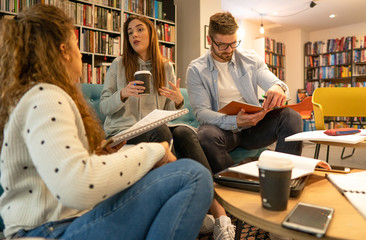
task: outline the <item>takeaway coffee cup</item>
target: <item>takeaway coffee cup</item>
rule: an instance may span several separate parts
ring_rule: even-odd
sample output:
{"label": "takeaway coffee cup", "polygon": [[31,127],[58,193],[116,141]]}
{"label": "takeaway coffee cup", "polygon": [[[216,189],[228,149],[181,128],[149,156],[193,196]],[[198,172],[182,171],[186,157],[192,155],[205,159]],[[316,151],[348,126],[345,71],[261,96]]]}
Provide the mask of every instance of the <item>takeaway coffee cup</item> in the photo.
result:
{"label": "takeaway coffee cup", "polygon": [[140,93],[140,95],[146,95],[150,94],[150,81],[151,75],[150,71],[146,70],[140,70],[142,71],[138,71],[134,73],[135,80],[143,81],[145,83],[141,86],[144,86],[145,88],[144,92]]}
{"label": "takeaway coffee cup", "polygon": [[[292,161],[287,158],[281,158],[281,153],[277,153],[269,151],[264,151],[261,155],[258,161],[257,165],[259,170],[260,192],[261,195],[262,207],[270,210],[277,211],[281,211],[286,209],[288,200],[290,193],[290,186],[291,176],[293,165]],[[278,156],[275,154],[279,154]]]}

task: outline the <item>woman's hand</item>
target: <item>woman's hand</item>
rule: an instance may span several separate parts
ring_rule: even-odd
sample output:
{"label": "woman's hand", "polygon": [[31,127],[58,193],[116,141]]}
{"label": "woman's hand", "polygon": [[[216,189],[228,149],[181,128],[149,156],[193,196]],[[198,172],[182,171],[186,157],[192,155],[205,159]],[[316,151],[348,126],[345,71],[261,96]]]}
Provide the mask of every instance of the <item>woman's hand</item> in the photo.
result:
{"label": "woman's hand", "polygon": [[177,159],[171,151],[169,146],[168,142],[162,142],[160,143],[165,149],[165,154],[163,158],[158,162],[155,164],[153,168],[157,168],[166,164],[172,162],[176,161]]}
{"label": "woman's hand", "polygon": [[109,144],[104,147],[102,147],[106,141],[107,140],[103,140],[99,147],[95,150],[95,154],[98,155],[105,155],[117,152],[119,149],[123,147],[126,143],[126,141],[124,141],[117,145],[113,147],[112,148]]}
{"label": "woman's hand", "polygon": [[144,92],[145,88],[144,86],[141,86],[145,83],[142,81],[135,80],[128,83],[128,85],[124,88],[122,88],[120,92],[120,96],[121,100],[123,100],[130,96],[139,97],[141,97],[142,96],[138,94]]}
{"label": "woman's hand", "polygon": [[179,78],[178,78],[175,86],[172,82],[168,82],[172,89],[165,87],[160,88],[159,91],[160,95],[164,96],[170,99],[175,102],[175,104],[176,108],[181,105],[184,99],[180,91],[180,87],[179,89],[181,79]]}

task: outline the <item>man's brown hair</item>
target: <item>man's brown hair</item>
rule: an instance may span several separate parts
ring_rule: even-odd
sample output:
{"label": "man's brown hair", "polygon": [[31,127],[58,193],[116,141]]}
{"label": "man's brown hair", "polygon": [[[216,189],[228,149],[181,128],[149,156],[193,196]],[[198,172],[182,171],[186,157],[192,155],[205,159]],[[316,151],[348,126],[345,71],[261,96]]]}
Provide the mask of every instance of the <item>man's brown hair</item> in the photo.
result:
{"label": "man's brown hair", "polygon": [[230,35],[235,34],[237,30],[239,27],[237,22],[230,12],[222,12],[214,14],[210,17],[209,28],[209,36],[215,37],[215,34]]}

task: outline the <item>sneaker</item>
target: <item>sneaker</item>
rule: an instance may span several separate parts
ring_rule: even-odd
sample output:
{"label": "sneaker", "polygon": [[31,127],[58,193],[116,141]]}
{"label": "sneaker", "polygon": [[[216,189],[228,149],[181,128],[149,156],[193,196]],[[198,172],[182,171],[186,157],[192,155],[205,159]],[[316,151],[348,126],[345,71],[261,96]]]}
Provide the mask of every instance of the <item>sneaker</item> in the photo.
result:
{"label": "sneaker", "polygon": [[207,234],[212,232],[214,228],[215,220],[213,216],[214,215],[208,214],[207,213],[204,219],[200,230],[200,234]]}
{"label": "sneaker", "polygon": [[235,226],[231,223],[231,219],[229,217],[225,216],[220,216],[220,218],[215,219],[215,224],[213,232],[213,236],[215,240],[234,240],[235,236]]}

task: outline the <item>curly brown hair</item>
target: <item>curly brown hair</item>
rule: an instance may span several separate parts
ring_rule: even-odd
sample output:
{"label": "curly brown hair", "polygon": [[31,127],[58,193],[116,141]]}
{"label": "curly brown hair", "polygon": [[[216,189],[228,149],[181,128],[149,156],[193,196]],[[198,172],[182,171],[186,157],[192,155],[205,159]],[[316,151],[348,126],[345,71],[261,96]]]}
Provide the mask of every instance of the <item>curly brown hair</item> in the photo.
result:
{"label": "curly brown hair", "polygon": [[165,75],[164,62],[168,60],[162,57],[159,47],[158,38],[157,33],[153,24],[149,19],[143,16],[137,15],[131,15],[124,24],[123,29],[123,37],[124,35],[123,44],[123,51],[122,58],[123,64],[125,68],[126,78],[128,82],[133,81],[134,79],[134,73],[139,70],[138,61],[138,56],[132,47],[129,41],[128,27],[131,21],[136,19],[142,22],[147,27],[149,34],[150,42],[148,50],[148,55],[151,60],[152,64],[152,74],[155,88],[158,89],[165,85]]}
{"label": "curly brown hair", "polygon": [[220,12],[215,14],[210,17],[209,28],[209,36],[215,37],[215,34],[230,35],[235,34],[239,27],[237,22],[230,12]]}
{"label": "curly brown hair", "polygon": [[4,139],[4,128],[12,109],[16,106],[19,101],[26,92],[35,85],[39,83],[49,83],[58,86],[71,96],[81,114],[86,131],[89,144],[89,151],[93,153],[104,137],[104,132],[99,122],[85,100],[78,84],[69,76],[60,46],[61,44],[65,44],[67,53],[71,48],[71,37],[74,32],[73,21],[59,8],[52,6],[40,4],[30,8],[19,14],[14,19],[9,19],[3,18],[0,23],[0,113],[0,140],[1,146]]}

